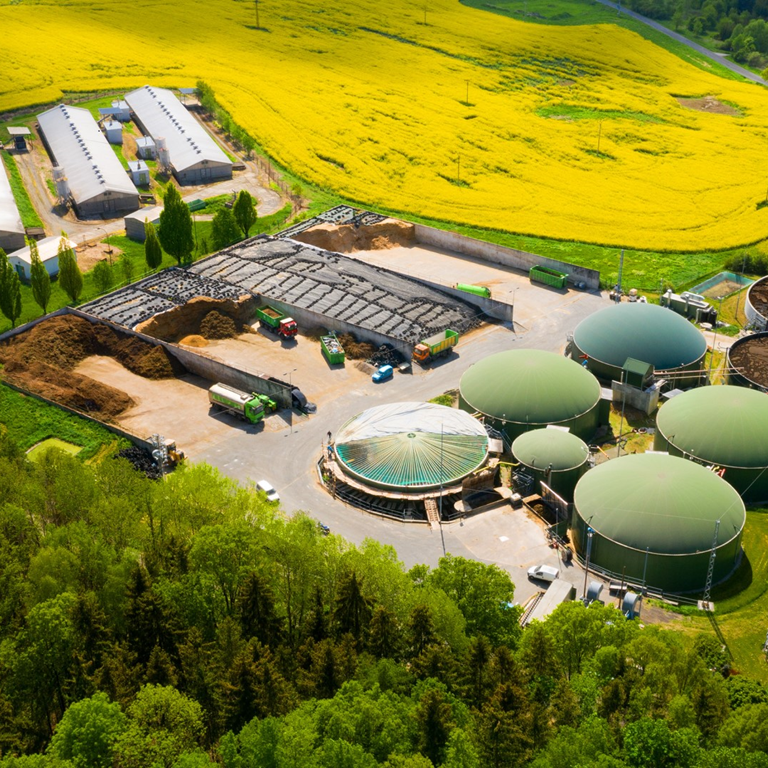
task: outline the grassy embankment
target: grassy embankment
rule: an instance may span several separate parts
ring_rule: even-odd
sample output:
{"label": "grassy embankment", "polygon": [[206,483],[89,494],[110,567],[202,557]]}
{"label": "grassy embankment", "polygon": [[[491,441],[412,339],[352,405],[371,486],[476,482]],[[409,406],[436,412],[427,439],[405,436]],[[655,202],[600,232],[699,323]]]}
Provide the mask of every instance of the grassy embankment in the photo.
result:
{"label": "grassy embankment", "polygon": [[24,186],[21,176],[13,156],[6,152],[1,152],[2,160],[7,170],[11,188],[24,227],[42,227],[42,222],[35,209]]}
{"label": "grassy embankment", "polygon": [[99,425],[73,415],[59,408],[21,394],[5,386],[0,383],[0,431],[5,432],[22,450],[26,450],[49,437],[53,436],[82,447],[79,457],[84,460],[93,459],[127,443]]}

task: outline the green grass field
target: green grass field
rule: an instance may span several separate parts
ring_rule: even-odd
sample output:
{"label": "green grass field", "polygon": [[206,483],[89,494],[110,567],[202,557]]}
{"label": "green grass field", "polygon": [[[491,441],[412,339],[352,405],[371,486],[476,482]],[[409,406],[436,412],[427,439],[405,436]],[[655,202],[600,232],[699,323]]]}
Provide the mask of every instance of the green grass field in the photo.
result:
{"label": "green grass field", "polygon": [[77,455],[84,460],[91,458],[105,450],[129,445],[126,441],[118,438],[102,426],[68,413],[61,409],[38,400],[21,394],[0,383],[0,429],[6,430],[9,436],[23,451],[53,436],[79,447],[83,450]]}
{"label": "green grass field", "polygon": [[42,227],[42,222],[35,209],[29,197],[25,188],[19,171],[13,156],[6,152],[1,152],[3,161],[8,173],[11,189],[19,211],[22,222],[25,227]]}

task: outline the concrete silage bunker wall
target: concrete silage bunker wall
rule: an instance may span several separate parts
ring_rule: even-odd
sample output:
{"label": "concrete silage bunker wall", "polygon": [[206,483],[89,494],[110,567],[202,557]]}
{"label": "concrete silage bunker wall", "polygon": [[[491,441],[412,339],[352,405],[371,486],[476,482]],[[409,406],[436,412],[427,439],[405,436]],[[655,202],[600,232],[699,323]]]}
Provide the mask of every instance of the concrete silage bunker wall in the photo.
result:
{"label": "concrete silage bunker wall", "polygon": [[539,265],[567,273],[570,283],[584,282],[590,290],[600,290],[600,272],[572,264],[551,259],[526,252],[479,240],[452,232],[437,229],[421,224],[415,224],[415,233],[417,242],[457,252],[480,260],[518,269],[527,272],[534,266]]}
{"label": "concrete silage bunker wall", "polygon": [[300,330],[307,328],[318,328],[325,329],[339,333],[351,333],[359,341],[369,342],[375,346],[388,344],[395,348],[407,359],[411,359],[414,345],[399,339],[348,323],[339,319],[326,316],[308,309],[302,308],[264,296],[260,296],[262,301],[290,316],[298,323]]}
{"label": "concrete silage bunker wall", "polygon": [[134,336],[154,345],[162,346],[182,365],[190,372],[212,382],[220,382],[244,391],[267,395],[276,401],[281,408],[288,408],[292,406],[291,386],[271,379],[265,376],[239,369],[199,353],[184,349],[175,344],[155,338],[102,318],[71,308],[70,313],[80,316],[92,323],[102,323],[122,333]]}

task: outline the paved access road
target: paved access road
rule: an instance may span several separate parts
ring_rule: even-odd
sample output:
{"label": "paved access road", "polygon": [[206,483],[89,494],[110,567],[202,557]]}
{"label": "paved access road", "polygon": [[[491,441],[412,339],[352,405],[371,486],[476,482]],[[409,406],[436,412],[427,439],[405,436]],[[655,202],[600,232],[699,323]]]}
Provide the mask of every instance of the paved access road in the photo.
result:
{"label": "paved access road", "polygon": [[[541,563],[558,564],[558,554],[546,546],[541,530],[534,522],[505,514],[493,513],[468,520],[463,524],[447,524],[435,531],[423,524],[408,524],[377,517],[332,499],[318,481],[316,467],[323,441],[329,430],[334,434],[350,418],[370,406],[399,401],[424,401],[450,389],[457,388],[462,374],[474,363],[487,356],[507,349],[536,348],[561,353],[568,333],[586,316],[607,305],[607,300],[599,295],[571,291],[523,333],[500,326],[488,326],[473,333],[462,341],[454,355],[425,375],[396,374],[394,379],[372,388],[339,391],[337,397],[327,402],[310,418],[294,415],[292,425],[281,430],[257,431],[253,428],[232,427],[231,434],[194,457],[217,468],[224,474],[241,482],[268,480],[278,489],[286,513],[304,510],[357,545],[369,537],[393,546],[407,568],[419,562],[435,566],[444,552],[498,564],[508,570],[517,586],[516,600],[524,599],[537,589],[525,576],[525,566]],[[579,583],[584,578],[579,568],[568,568],[568,577]],[[528,287],[532,291],[541,292],[543,300],[549,295],[547,289]],[[302,338],[294,353],[301,355]]]}
{"label": "paved access road", "polygon": [[696,51],[702,55],[720,64],[726,68],[738,74],[751,81],[766,86],[766,81],[759,75],[727,59],[724,54],[719,54],[695,42],[655,21],[623,7],[619,4],[606,0],[597,0],[604,5],[613,8],[627,16],[637,20]]}

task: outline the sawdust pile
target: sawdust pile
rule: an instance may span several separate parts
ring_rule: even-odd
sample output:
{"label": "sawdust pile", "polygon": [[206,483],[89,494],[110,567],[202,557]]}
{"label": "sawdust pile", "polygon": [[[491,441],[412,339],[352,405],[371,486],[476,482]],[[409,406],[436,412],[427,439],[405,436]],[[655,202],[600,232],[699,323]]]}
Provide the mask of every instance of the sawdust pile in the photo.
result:
{"label": "sawdust pile", "polygon": [[366,360],[372,357],[376,351],[376,347],[369,343],[357,341],[355,337],[349,333],[338,334],[338,338],[342,345],[348,359],[355,360]]}
{"label": "sawdust pile", "polygon": [[202,348],[208,346],[208,341],[200,335],[192,334],[181,339],[178,344],[182,345],[197,348]]}
{"label": "sawdust pile", "polygon": [[381,250],[415,244],[415,228],[413,224],[394,219],[386,219],[375,224],[356,227],[350,224],[324,224],[314,227],[295,236],[294,239],[326,250],[342,253],[346,253],[363,250]]}
{"label": "sawdust pile", "polygon": [[[190,336],[199,336],[210,339],[227,338],[248,331],[248,324],[254,316],[258,301],[255,297],[248,295],[236,301],[227,299],[223,300],[204,297],[197,297],[183,305],[159,314],[136,326],[136,330],[159,339],[176,343]],[[214,314],[228,319],[234,324],[235,332],[230,335],[207,335],[202,328],[209,315]],[[210,325],[221,330],[222,324],[214,320],[209,320]]]}
{"label": "sawdust pile", "polygon": [[0,347],[0,361],[3,365],[3,376],[9,381],[27,390],[93,415],[101,420],[110,421],[135,403],[128,395],[121,391],[72,371],[81,361],[92,355],[112,356],[127,369],[140,376],[151,379],[171,378],[184,373],[185,369],[160,346],[153,345],[135,337],[122,334],[103,324],[95,324],[74,315],[63,315],[41,322],[29,331],[13,338]]}

